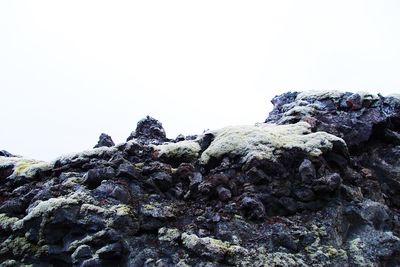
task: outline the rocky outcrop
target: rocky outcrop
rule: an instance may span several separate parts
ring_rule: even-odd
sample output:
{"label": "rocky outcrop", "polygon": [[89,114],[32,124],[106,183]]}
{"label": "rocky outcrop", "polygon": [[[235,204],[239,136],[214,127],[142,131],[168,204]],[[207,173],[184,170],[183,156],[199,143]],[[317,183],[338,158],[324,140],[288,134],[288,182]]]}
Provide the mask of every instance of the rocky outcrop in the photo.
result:
{"label": "rocky outcrop", "polygon": [[94,148],[105,147],[110,147],[115,146],[115,144],[110,136],[104,133],[102,133],[99,138],[99,139],[98,143],[94,146]]}
{"label": "rocky outcrop", "polygon": [[135,131],[131,133],[129,137],[128,136],[127,141],[133,140],[134,139],[138,141],[146,144],[153,143],[158,144],[167,141],[166,134],[161,122],[149,116],[147,116],[147,117],[141,120],[137,123],[137,127]]}
{"label": "rocky outcrop", "polygon": [[265,122],[271,123],[284,124],[291,124],[300,121],[306,121],[311,125],[314,131],[324,131],[335,135],[344,139],[349,147],[360,147],[366,142],[370,140],[373,134],[379,138],[389,139],[400,145],[400,137],[397,132],[400,119],[400,98],[395,95],[387,97],[363,92],[356,93],[335,91],[311,91],[309,92],[290,92],[275,97],[272,101],[274,108]]}
{"label": "rocky outcrop", "polygon": [[294,92],[275,97],[273,101],[275,106],[266,123],[243,126],[232,126],[206,132],[194,138],[167,139],[161,124],[150,116],[139,122],[136,130],[125,143],[109,146],[110,142],[103,142],[95,149],[62,156],[49,163],[13,156],[0,156],[0,262],[2,266],[32,265],[37,266],[398,266],[400,262],[400,236],[399,225],[400,192],[399,99],[362,93],[328,92]]}

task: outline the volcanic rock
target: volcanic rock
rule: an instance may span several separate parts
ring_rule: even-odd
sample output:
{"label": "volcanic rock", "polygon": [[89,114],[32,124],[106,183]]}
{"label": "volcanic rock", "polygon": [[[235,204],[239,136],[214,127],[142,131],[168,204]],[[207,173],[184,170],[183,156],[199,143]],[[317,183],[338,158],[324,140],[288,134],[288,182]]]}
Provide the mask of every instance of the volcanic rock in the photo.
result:
{"label": "volcanic rock", "polygon": [[110,137],[102,134],[96,149],[61,156],[51,162],[44,162],[0,152],[0,266],[400,266],[400,101],[398,96],[383,96],[360,92],[325,91],[321,92],[289,92],[273,98],[274,108],[265,122],[253,125],[233,126],[208,131],[198,136],[167,139],[161,123],[150,117],[141,120],[127,142],[115,146]]}
{"label": "volcanic rock", "polygon": [[99,140],[95,147],[93,148],[106,147],[111,147],[115,145],[111,137],[111,136],[108,135],[104,133],[102,133],[99,138]]}
{"label": "volcanic rock", "polygon": [[127,142],[131,140],[136,139],[146,144],[151,143],[161,143],[167,141],[166,134],[161,122],[149,116],[147,116],[147,117],[139,121],[137,124],[136,130],[133,132],[131,134],[127,139]]}

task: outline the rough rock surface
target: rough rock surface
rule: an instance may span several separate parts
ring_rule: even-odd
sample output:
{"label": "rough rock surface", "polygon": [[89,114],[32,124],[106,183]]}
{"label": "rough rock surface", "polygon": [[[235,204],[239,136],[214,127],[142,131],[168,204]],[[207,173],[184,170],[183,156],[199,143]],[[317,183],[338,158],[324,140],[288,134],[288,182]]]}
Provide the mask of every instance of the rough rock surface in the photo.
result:
{"label": "rough rock surface", "polygon": [[331,91],[327,92],[291,92],[273,98],[274,108],[266,122],[250,126],[233,126],[206,132],[196,138],[180,138],[168,140],[160,122],[150,117],[143,119],[125,143],[110,146],[106,144],[94,149],[60,157],[51,162],[43,162],[3,153],[0,157],[0,266],[257,266],[400,266],[400,100],[397,96],[388,97]]}
{"label": "rough rock surface", "polygon": [[135,131],[131,133],[127,140],[128,141],[135,139],[140,142],[141,142],[145,144],[153,143],[158,144],[167,141],[166,134],[161,122],[149,116],[147,116],[147,117],[141,120],[137,123],[137,127]]}
{"label": "rough rock surface", "polygon": [[94,146],[94,148],[105,147],[111,147],[115,145],[115,144],[110,136],[104,133],[102,133],[99,138],[99,139],[98,143]]}

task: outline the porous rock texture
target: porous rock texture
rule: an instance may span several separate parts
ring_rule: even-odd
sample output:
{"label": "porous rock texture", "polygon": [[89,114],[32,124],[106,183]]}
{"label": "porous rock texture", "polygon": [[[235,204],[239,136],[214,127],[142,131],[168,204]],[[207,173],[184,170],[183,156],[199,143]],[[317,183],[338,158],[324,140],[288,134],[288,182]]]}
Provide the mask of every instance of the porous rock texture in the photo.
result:
{"label": "porous rock texture", "polygon": [[113,145],[111,137],[103,135],[96,149],[61,156],[50,163],[28,159],[3,151],[0,157],[0,266],[231,266],[400,266],[400,101],[398,96],[385,97],[366,93],[328,92],[290,92],[273,98],[274,108],[265,123],[243,126],[232,126],[213,131],[208,131],[196,138],[180,136],[174,140],[167,139],[161,123],[150,117],[143,119],[125,143]]}

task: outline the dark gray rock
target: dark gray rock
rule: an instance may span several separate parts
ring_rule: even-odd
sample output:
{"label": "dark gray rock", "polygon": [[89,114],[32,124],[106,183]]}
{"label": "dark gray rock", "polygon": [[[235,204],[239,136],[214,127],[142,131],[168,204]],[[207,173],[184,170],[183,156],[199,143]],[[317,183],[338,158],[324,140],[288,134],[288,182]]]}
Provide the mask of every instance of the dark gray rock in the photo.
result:
{"label": "dark gray rock", "polygon": [[9,157],[15,157],[15,155],[14,155],[9,152],[5,150],[0,150],[0,156]]}
{"label": "dark gray rock", "polygon": [[82,263],[81,267],[103,267],[104,265],[103,261],[101,259],[97,258],[93,258],[91,259],[86,260]]}
{"label": "dark gray rock", "polygon": [[87,245],[82,245],[78,247],[71,256],[72,260],[73,263],[76,264],[85,260],[88,259],[92,258],[93,253],[91,247]]}
{"label": "dark gray rock", "polygon": [[162,191],[164,192],[168,190],[172,185],[172,176],[169,174],[165,172],[154,172],[150,177],[151,181]]}
{"label": "dark gray rock", "polygon": [[301,187],[297,187],[299,188],[294,189],[294,194],[298,200],[307,202],[313,200],[315,197],[315,195],[313,191],[309,188]]}
{"label": "dark gray rock", "polygon": [[119,177],[134,178],[138,178],[140,174],[139,173],[133,165],[129,163],[124,163],[120,165],[117,171],[117,176]]}
{"label": "dark gray rock", "polygon": [[318,179],[313,182],[313,190],[316,192],[323,192],[327,193],[328,192],[332,192],[338,189],[340,185],[342,180],[339,174],[335,173],[332,174],[328,175],[327,175]]}
{"label": "dark gray rock", "polygon": [[96,251],[96,253],[100,259],[116,259],[120,257],[121,257],[122,251],[122,245],[119,243],[113,243],[115,244],[110,244],[103,247]]}
{"label": "dark gray rock", "polygon": [[142,143],[159,143],[163,142],[167,140],[166,136],[165,131],[161,123],[157,120],[149,116],[147,116],[147,117],[141,120],[137,123],[137,126],[135,131],[131,133],[127,140],[128,141],[135,139]]}
{"label": "dark gray rock", "polygon": [[126,204],[130,203],[131,197],[131,195],[129,191],[126,187],[121,185],[116,185],[112,191],[111,190],[110,196],[118,200],[122,203]]}
{"label": "dark gray rock", "polygon": [[115,144],[110,136],[104,133],[102,133],[99,138],[99,139],[98,143],[94,146],[94,148],[105,147],[110,147],[115,146]]}
{"label": "dark gray rock", "polygon": [[257,220],[262,219],[266,217],[266,213],[264,205],[258,200],[254,198],[248,197],[244,197],[241,202],[240,209],[244,212],[245,216],[249,218],[250,219],[255,219]]}
{"label": "dark gray rock", "polygon": [[310,184],[316,177],[316,171],[314,166],[310,160],[306,159],[301,163],[301,164],[299,167],[299,173],[303,183]]}
{"label": "dark gray rock", "polygon": [[175,142],[185,141],[183,140],[185,140],[185,136],[181,134],[180,134],[175,138]]}
{"label": "dark gray rock", "polygon": [[221,201],[225,201],[229,200],[232,196],[231,191],[228,189],[222,186],[218,186],[217,189],[218,197]]}
{"label": "dark gray rock", "polygon": [[90,189],[93,189],[99,186],[103,180],[106,180],[114,178],[116,174],[113,168],[109,167],[108,167],[103,168],[91,169],[84,175],[83,179],[83,183],[87,185]]}

